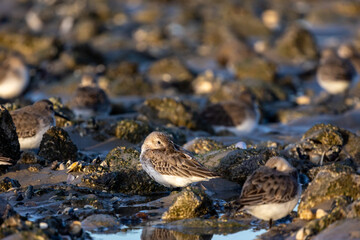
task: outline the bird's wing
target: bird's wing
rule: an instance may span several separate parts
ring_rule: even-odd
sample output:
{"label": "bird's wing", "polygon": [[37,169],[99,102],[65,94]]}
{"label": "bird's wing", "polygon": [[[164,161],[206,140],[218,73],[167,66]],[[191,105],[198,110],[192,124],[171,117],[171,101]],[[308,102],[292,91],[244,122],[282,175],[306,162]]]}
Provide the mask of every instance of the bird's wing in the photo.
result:
{"label": "bird's wing", "polygon": [[38,116],[34,114],[31,114],[25,111],[19,111],[15,110],[10,112],[13,121],[15,125],[17,134],[19,138],[21,138],[32,137],[36,135],[36,131],[37,131],[40,124],[40,120]]}
{"label": "bird's wing", "polygon": [[201,117],[207,122],[212,125],[234,126],[239,124],[243,122],[246,117],[246,106],[240,102],[223,102],[225,103],[212,104],[205,108],[201,114]]}
{"label": "bird's wing", "polygon": [[180,151],[175,149],[169,150],[158,150],[147,150],[143,157],[150,163],[151,163],[154,169],[161,174],[166,175],[170,175],[182,177],[195,177],[206,178],[217,177],[216,173],[213,173],[207,169],[202,165],[193,157],[184,151]]}
{"label": "bird's wing", "polygon": [[275,203],[283,203],[288,201],[294,198],[298,191],[297,174],[296,170],[290,175],[282,173],[270,168],[266,167],[261,167],[252,175],[247,179],[245,183],[240,197],[237,202],[241,205],[250,205],[248,206]]}

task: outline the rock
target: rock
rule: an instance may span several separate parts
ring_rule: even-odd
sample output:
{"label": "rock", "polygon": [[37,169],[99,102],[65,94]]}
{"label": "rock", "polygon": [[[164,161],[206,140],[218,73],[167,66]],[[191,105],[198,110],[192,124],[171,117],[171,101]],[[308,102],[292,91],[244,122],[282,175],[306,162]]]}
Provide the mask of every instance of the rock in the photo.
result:
{"label": "rock", "polygon": [[135,168],[142,169],[137,167],[140,165],[139,159],[140,155],[140,152],[134,149],[125,147],[124,146],[120,146],[111,150],[107,155],[104,161],[106,162],[108,167],[111,172],[118,171],[120,171],[125,168]]}
{"label": "rock", "polygon": [[209,94],[214,92],[220,89],[223,79],[222,79],[214,74],[215,73],[210,70],[206,70],[203,74],[198,75],[192,82],[192,88],[195,93],[195,94],[199,95],[204,94]]}
{"label": "rock", "polygon": [[8,218],[12,216],[16,215],[16,213],[9,203],[5,200],[2,198],[0,198],[0,225]]}
{"label": "rock", "polygon": [[169,208],[162,216],[162,220],[176,220],[190,218],[201,217],[205,215],[215,215],[216,213],[211,199],[207,195],[204,191],[199,188],[195,187],[187,187],[181,191],[177,197],[174,202]]}
{"label": "rock", "polygon": [[38,155],[44,158],[49,161],[61,161],[65,162],[69,160],[75,161],[77,157],[77,148],[75,144],[71,140],[67,132],[59,127],[52,127],[45,133],[42,140],[40,144],[39,151]]}
{"label": "rock", "polygon": [[87,217],[81,222],[82,228],[86,231],[96,231],[97,229],[104,228],[112,229],[119,228],[120,226],[120,222],[114,217],[110,215],[104,214],[95,214]]}
{"label": "rock", "polygon": [[140,113],[146,116],[149,120],[159,124],[163,124],[165,125],[170,123],[176,126],[182,127],[186,127],[192,129],[196,128],[196,118],[190,107],[189,107],[182,102],[171,98],[153,98],[145,101],[139,110]]}
{"label": "rock", "polygon": [[208,138],[195,138],[195,139],[185,144],[184,147],[187,150],[193,152],[197,154],[204,154],[208,152],[217,150],[221,149],[225,147],[222,143],[216,141]]}
{"label": "rock", "polygon": [[292,62],[297,63],[312,60],[317,60],[318,56],[318,52],[316,42],[314,36],[305,28],[298,24],[290,26],[285,32],[283,36],[278,39],[275,47],[278,54],[285,59],[289,60]]}
{"label": "rock", "polygon": [[40,240],[44,240],[51,239],[42,232],[35,232],[27,231],[23,231],[20,233],[15,233],[6,237],[2,238],[4,240],[24,240],[33,239]]}
{"label": "rock", "polygon": [[138,71],[138,64],[130,62],[123,61],[118,65],[110,69],[105,73],[109,80],[109,86],[108,88],[109,92],[115,96],[133,95],[137,95],[144,96],[144,95],[152,92],[152,88],[149,82],[147,82],[144,78]]}
{"label": "rock", "polygon": [[20,157],[20,145],[18,139],[15,126],[12,120],[11,116],[8,111],[4,106],[0,105],[0,157],[4,157],[12,159],[10,162],[14,164]]}
{"label": "rock", "polygon": [[115,136],[121,139],[123,139],[135,144],[140,142],[144,140],[144,139],[151,131],[150,132],[150,127],[145,123],[140,121],[132,120],[122,120],[118,122],[117,123],[115,127]]}
{"label": "rock", "polygon": [[279,155],[274,149],[260,148],[262,149],[251,149],[221,150],[213,152],[200,156],[200,160],[206,167],[219,174],[224,178],[230,181],[238,183],[243,184],[248,176],[260,166],[264,164],[270,157]]}
{"label": "rock", "polygon": [[17,188],[21,186],[19,182],[17,180],[9,178],[10,177],[6,177],[0,181],[0,192],[5,192],[10,189],[13,188]]}
{"label": "rock", "polygon": [[184,91],[188,91],[190,87],[191,81],[193,77],[191,73],[187,69],[181,62],[178,58],[166,58],[157,61],[152,64],[149,69],[147,73],[149,78],[151,82],[165,88],[170,87],[174,87],[180,90]]}
{"label": "rock", "polygon": [[136,194],[141,195],[152,194],[155,192],[163,192],[168,190],[168,189],[159,184],[149,177],[147,173],[142,170],[138,170],[134,168],[125,168],[120,171],[112,172],[99,172],[97,171],[91,174],[85,176],[82,180],[87,186],[103,191],[107,191],[118,192],[126,194]]}
{"label": "rock", "polygon": [[320,164],[321,158],[325,162],[342,161],[346,161],[346,159],[351,158],[356,165],[360,165],[360,149],[357,147],[360,142],[360,137],[344,129],[334,126],[330,124],[317,124],[312,127],[304,134],[300,143],[296,144],[296,148],[292,150],[294,155],[300,158],[304,159],[308,159],[312,162],[316,164]]}
{"label": "rock", "polygon": [[[313,209],[321,208],[325,210],[329,210],[334,199],[340,196],[344,196],[353,199],[358,199],[360,196],[360,176],[356,174],[348,172],[338,168],[324,168],[318,172],[315,178],[309,185],[302,195],[300,204],[298,208],[299,217],[307,219],[306,212]],[[329,208],[323,208],[325,203]]]}
{"label": "rock", "polygon": [[359,217],[354,219],[347,219],[335,222],[329,226],[323,231],[312,239],[317,240],[328,240],[349,239],[360,239],[360,231],[359,227],[360,225],[360,221]]}
{"label": "rock", "polygon": [[35,164],[40,163],[38,164],[44,163],[44,159],[35,154],[34,152],[30,151],[23,151],[23,152],[19,161],[18,160],[18,164]]}
{"label": "rock", "polygon": [[234,67],[236,76],[241,80],[244,79],[256,79],[268,82],[273,82],[275,78],[276,70],[276,66],[274,63],[267,61],[262,58],[254,57],[250,59],[246,59],[240,62],[237,62]]}

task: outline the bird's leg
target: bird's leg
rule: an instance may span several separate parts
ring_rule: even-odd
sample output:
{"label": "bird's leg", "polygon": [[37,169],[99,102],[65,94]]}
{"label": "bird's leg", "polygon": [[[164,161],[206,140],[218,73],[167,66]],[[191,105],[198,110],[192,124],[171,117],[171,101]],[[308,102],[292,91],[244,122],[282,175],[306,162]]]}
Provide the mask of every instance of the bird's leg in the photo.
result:
{"label": "bird's leg", "polygon": [[271,218],[269,221],[269,229],[273,228],[272,227],[273,221]]}

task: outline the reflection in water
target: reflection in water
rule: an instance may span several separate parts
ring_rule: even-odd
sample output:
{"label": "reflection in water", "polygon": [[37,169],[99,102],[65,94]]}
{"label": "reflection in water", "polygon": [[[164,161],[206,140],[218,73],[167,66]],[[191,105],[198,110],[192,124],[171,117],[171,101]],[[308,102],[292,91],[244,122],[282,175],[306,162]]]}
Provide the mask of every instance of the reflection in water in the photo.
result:
{"label": "reflection in water", "polygon": [[141,236],[141,240],[208,240],[212,239],[212,235],[204,235],[188,234],[166,229],[159,228],[145,227],[142,232]]}

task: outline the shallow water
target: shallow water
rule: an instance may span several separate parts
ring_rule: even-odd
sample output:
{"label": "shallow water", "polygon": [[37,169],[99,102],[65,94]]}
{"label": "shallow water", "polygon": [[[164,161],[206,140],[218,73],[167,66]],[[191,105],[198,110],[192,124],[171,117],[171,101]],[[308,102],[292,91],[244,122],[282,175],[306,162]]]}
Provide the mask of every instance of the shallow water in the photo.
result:
{"label": "shallow water", "polygon": [[[114,234],[101,234],[88,232],[93,239],[96,240],[113,240],[126,237],[127,240],[132,240],[143,239],[141,240],[151,239],[150,236],[142,236],[142,231],[143,230],[139,229],[138,230],[134,230],[128,231],[125,233],[121,232]],[[232,234],[222,235],[214,235],[212,236],[208,235],[206,239],[219,240],[225,240],[225,239],[229,240],[248,239],[246,240],[256,239],[256,237],[267,231],[263,229],[255,231],[255,230],[250,229],[248,230],[240,231],[236,233]],[[186,235],[189,237],[193,236],[194,238],[200,236],[198,235]],[[177,238],[177,240],[185,239],[185,238]],[[191,238],[187,238],[186,239],[190,239]],[[203,238],[198,238],[201,239]]]}

